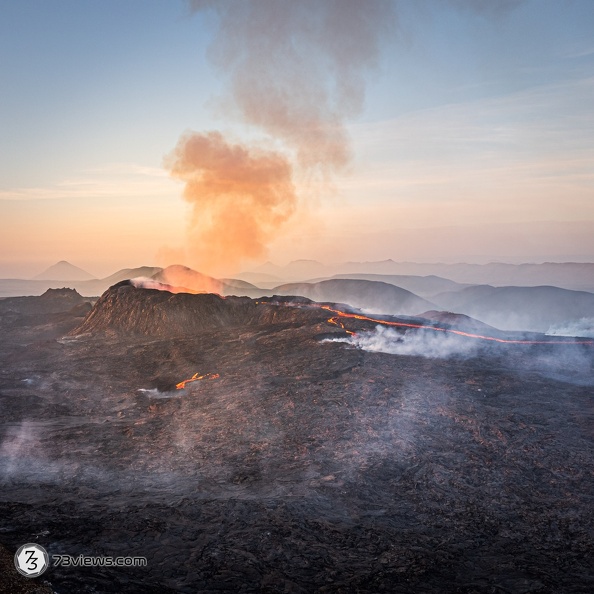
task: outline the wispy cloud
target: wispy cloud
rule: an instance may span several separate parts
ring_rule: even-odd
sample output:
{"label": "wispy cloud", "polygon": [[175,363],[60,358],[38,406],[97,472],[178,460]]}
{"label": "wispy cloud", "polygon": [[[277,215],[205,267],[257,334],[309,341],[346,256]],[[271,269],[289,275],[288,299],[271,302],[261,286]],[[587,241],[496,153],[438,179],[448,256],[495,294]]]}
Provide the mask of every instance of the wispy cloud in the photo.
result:
{"label": "wispy cloud", "polygon": [[478,147],[482,151],[492,149],[495,155],[529,148],[532,155],[548,151],[587,150],[590,155],[593,150],[592,133],[594,129],[594,113],[591,108],[594,97],[594,78],[585,78],[560,84],[541,86],[503,96],[447,105],[411,112],[390,120],[356,125],[351,128],[359,148],[382,148],[382,156],[392,158],[398,153],[410,158],[431,156],[435,152],[447,158],[442,152],[443,148],[457,148],[453,155],[459,155],[462,149],[473,155]]}
{"label": "wispy cloud", "polygon": [[580,45],[582,46],[577,46],[570,49],[563,54],[563,57],[568,59],[579,58],[590,56],[594,54],[594,45]]}
{"label": "wispy cloud", "polygon": [[[541,86],[503,96],[441,106],[409,113],[390,120],[353,126],[352,131],[359,154],[359,161],[351,177],[340,181],[339,189],[355,201],[365,195],[366,202],[376,199],[385,202],[463,199],[472,203],[472,208],[496,198],[504,202],[511,199],[509,207],[517,208],[519,199],[525,198],[524,206],[560,211],[570,206],[576,211],[564,219],[591,218],[594,213],[591,198],[594,180],[591,164],[594,160],[594,113],[590,107],[594,102],[594,79],[586,78],[558,84]],[[528,221],[533,216],[525,212]]]}
{"label": "wispy cloud", "polygon": [[146,196],[177,196],[179,192],[179,184],[170,178],[163,169],[131,163],[110,163],[98,167],[85,169],[75,176],[62,180],[54,185],[42,187],[23,187],[0,190],[0,200],[50,200],[70,198],[89,199],[114,198],[136,198]]}

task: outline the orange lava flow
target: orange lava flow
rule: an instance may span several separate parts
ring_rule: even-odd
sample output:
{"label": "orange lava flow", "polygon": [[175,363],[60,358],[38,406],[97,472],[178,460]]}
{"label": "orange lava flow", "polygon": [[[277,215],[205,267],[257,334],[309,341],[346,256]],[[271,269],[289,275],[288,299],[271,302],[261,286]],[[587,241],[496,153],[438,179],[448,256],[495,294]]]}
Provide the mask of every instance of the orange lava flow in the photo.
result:
{"label": "orange lava flow", "polygon": [[184,389],[187,383],[205,379],[215,379],[220,377],[220,374],[215,374],[209,373],[201,375],[195,373],[192,377],[181,382],[176,385],[176,389]]}
{"label": "orange lava flow", "polygon": [[356,333],[349,330],[345,327],[343,322],[341,321],[336,317],[333,317],[328,319],[328,323],[330,323],[338,326],[342,329],[345,330],[346,333],[350,335],[355,335]]}
{"label": "orange lava flow", "polygon": [[[454,334],[470,338],[478,339],[509,344],[575,344],[594,345],[594,340],[553,340],[539,341],[521,340],[505,339],[476,334],[468,333],[458,330],[441,328],[427,325],[390,321],[374,318],[359,314],[347,313],[332,308],[326,304],[319,307],[335,314],[339,317],[363,320],[383,325],[401,327],[424,329]],[[336,317],[327,320],[331,323],[338,325],[344,329],[344,325],[338,321]],[[352,334],[352,332],[346,331]]]}

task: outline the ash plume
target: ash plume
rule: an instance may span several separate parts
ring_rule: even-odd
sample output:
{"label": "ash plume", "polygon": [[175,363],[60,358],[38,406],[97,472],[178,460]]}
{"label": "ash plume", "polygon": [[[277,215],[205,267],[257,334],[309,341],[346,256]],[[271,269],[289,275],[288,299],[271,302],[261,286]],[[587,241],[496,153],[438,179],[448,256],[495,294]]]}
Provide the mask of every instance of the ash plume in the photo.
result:
{"label": "ash plume", "polygon": [[296,169],[303,180],[314,179],[325,181],[348,164],[351,158],[351,146],[345,126],[346,119],[359,113],[363,105],[366,74],[376,67],[382,42],[394,29],[395,15],[392,0],[340,0],[291,2],[271,0],[190,0],[191,12],[212,9],[218,14],[220,26],[211,49],[212,62],[227,76],[229,99],[226,104],[230,114],[264,135],[263,142],[274,145],[275,149],[266,151],[229,142],[217,131],[184,134],[165,164],[172,176],[186,182],[184,198],[194,206],[186,255],[192,266],[211,273],[231,270],[243,261],[258,258],[265,254],[266,246],[297,207],[297,196],[293,179]]}
{"label": "ash plume", "polygon": [[[189,226],[186,249],[176,253],[195,269],[212,274],[232,274],[246,261],[261,259],[272,241],[299,206],[297,187],[313,187],[331,182],[333,176],[345,169],[353,157],[346,121],[361,113],[364,104],[366,77],[377,68],[383,44],[397,33],[397,1],[390,0],[188,0],[191,14],[210,10],[216,14],[218,24],[209,58],[226,79],[225,94],[217,103],[221,111],[262,135],[257,146],[270,146],[268,150],[232,143],[217,131],[185,133],[165,163],[172,176],[186,183],[184,197],[194,208]],[[523,0],[448,0],[458,9],[471,11],[489,18],[513,9]],[[171,259],[175,252],[164,250],[163,255]],[[234,169],[237,156],[240,160],[239,168]]]}
{"label": "ash plume", "polygon": [[264,254],[266,245],[278,227],[293,213],[296,202],[296,194],[292,179],[292,169],[288,160],[281,153],[228,143],[219,132],[183,135],[174,151],[165,160],[172,176],[185,182],[184,197],[192,206],[192,216],[189,233],[190,243],[186,254],[204,272],[210,273],[233,269],[245,259],[256,259]]}
{"label": "ash plume", "polygon": [[239,116],[296,152],[299,164],[331,171],[342,168],[350,160],[350,146],[344,125],[345,119],[359,113],[364,102],[365,73],[377,63],[382,39],[393,31],[394,13],[392,0],[325,0],[303,0],[296,2],[269,0],[238,1],[191,0],[191,9],[196,11],[211,7],[220,15],[220,30],[212,49],[212,61],[228,76],[230,92]]}

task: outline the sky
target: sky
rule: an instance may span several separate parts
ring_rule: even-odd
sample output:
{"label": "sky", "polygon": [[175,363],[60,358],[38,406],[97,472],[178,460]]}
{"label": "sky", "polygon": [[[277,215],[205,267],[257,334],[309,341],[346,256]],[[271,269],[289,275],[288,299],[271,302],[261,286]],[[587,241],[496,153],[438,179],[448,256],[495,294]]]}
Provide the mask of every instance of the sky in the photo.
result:
{"label": "sky", "polygon": [[487,262],[594,261],[594,2],[588,0],[329,0],[286,3],[282,0],[163,0],[0,0],[0,278],[27,278],[63,259],[103,277],[121,268],[179,263],[213,274],[233,273],[269,260],[280,265],[301,258],[326,262],[385,260],[432,262]]}

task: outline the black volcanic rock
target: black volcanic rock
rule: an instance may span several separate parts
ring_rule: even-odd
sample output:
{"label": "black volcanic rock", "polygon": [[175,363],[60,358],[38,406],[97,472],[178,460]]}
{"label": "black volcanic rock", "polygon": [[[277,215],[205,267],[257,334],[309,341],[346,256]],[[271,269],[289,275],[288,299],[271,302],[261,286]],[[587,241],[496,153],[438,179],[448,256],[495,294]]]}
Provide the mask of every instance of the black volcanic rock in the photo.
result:
{"label": "black volcanic rock", "polygon": [[9,550],[0,544],[0,591],[12,594],[52,594],[53,590],[46,584],[41,584],[36,580],[32,580],[17,573],[14,566],[14,557],[16,550]]}
{"label": "black volcanic rock", "polygon": [[45,293],[40,296],[12,297],[0,300],[0,313],[9,312],[13,312],[21,314],[42,314],[64,312],[78,305],[85,303],[86,301],[76,290],[68,288],[61,288],[59,289],[47,289]]}
{"label": "black volcanic rock", "polygon": [[70,314],[76,317],[83,317],[87,315],[92,309],[92,305],[89,301],[85,301],[72,307],[68,312]]}
{"label": "black volcanic rock", "polygon": [[[592,592],[593,533],[592,381],[594,365],[591,345],[491,343],[473,356],[447,359],[369,351],[322,337],[345,339],[347,330],[359,332],[377,326],[357,318],[334,318],[305,299],[225,299],[212,295],[175,295],[121,283],[107,291],[82,326],[99,330],[91,340],[59,339],[79,321],[67,312],[37,316],[37,326],[13,326],[0,317],[0,518],[0,545],[0,592],[18,592],[10,579],[11,556],[23,542],[38,542],[52,554],[146,557],[145,567],[53,567],[43,577],[59,593],[164,594],[198,592],[299,592],[350,593]],[[447,334],[409,328],[410,338]],[[206,330],[179,336],[171,332],[202,327]],[[174,389],[198,373],[205,379]],[[139,326],[149,334],[133,334]]]}
{"label": "black volcanic rock", "polygon": [[174,294],[166,291],[134,287],[129,281],[122,281],[106,291],[97,302],[82,324],[72,331],[71,335],[102,332],[128,334],[170,336],[193,334],[201,331],[229,327],[278,323],[318,323],[328,318],[328,313],[319,309],[305,309],[294,307],[279,307],[269,302],[256,301],[246,297],[222,297],[213,293],[195,294],[180,293]]}
{"label": "black volcanic rock", "polygon": [[49,340],[60,338],[70,331],[88,313],[92,306],[89,300],[83,297],[73,289],[62,288],[60,289],[49,289],[41,296],[12,297],[0,300],[0,335],[3,341],[9,343],[13,339],[25,342],[32,336]]}
{"label": "black volcanic rock", "polygon": [[57,289],[48,288],[39,298],[45,301],[58,300],[71,300],[80,301],[82,298],[75,289],[65,287]]}

